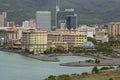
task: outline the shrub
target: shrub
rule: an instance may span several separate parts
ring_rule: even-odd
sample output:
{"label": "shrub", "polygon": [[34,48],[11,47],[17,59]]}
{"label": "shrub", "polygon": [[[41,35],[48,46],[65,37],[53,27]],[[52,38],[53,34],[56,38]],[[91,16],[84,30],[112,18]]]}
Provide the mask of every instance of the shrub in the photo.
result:
{"label": "shrub", "polygon": [[101,63],[100,62],[100,60],[96,59],[95,62],[97,64]]}
{"label": "shrub", "polygon": [[86,62],[91,63],[95,62],[92,60],[86,60]]}
{"label": "shrub", "polygon": [[109,67],[103,67],[99,69],[101,70],[106,70],[113,69],[115,68],[111,66]]}
{"label": "shrub", "polygon": [[108,79],[111,80],[113,80],[113,78]]}
{"label": "shrub", "polygon": [[94,74],[99,73],[99,68],[98,70],[97,66],[94,66],[92,70],[92,73],[96,73]]}
{"label": "shrub", "polygon": [[84,72],[80,75],[84,76],[88,76],[88,73],[86,72]]}
{"label": "shrub", "polygon": [[120,64],[119,66],[116,67],[119,68],[120,68]]}

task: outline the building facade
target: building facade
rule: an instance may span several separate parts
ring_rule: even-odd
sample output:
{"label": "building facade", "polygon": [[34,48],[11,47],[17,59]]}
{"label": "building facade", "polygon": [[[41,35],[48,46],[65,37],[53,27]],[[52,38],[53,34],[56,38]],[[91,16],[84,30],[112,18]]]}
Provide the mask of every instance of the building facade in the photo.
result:
{"label": "building facade", "polygon": [[[95,38],[98,42],[102,42],[103,38],[105,41],[104,42],[108,42],[108,35],[104,34],[106,33],[104,32],[100,31],[102,32],[96,32],[95,37]],[[106,39],[107,40],[105,40],[105,39]]]}
{"label": "building facade", "polygon": [[120,22],[112,22],[110,23],[109,24],[108,29],[109,37],[111,37],[120,38]]}
{"label": "building facade", "polygon": [[7,27],[11,27],[15,26],[15,22],[14,21],[10,21],[8,22],[7,23]]}
{"label": "building facade", "polygon": [[68,30],[69,28],[69,30],[73,28],[74,29],[76,29],[77,25],[77,15],[68,15],[66,21],[66,26]]}
{"label": "building facade", "polygon": [[66,29],[68,30],[60,30],[53,32],[49,32],[48,35],[48,44],[52,43],[51,42],[55,44],[56,45],[60,45],[60,43],[65,43],[69,45],[70,47],[70,45],[75,46],[81,45],[82,43],[87,41],[87,35],[79,32],[80,31],[74,30],[70,30]]}
{"label": "building facade", "polygon": [[22,32],[24,29],[20,27],[12,26],[14,27],[9,27],[5,30],[4,43],[9,47],[13,48],[16,43],[19,43],[21,45]]}
{"label": "building facade", "polygon": [[22,22],[22,27],[26,27],[24,28],[28,27],[26,28],[31,27],[29,25],[29,21],[26,20]]}
{"label": "building facade", "polygon": [[[77,19],[75,19],[77,17],[75,16],[76,15],[74,11],[74,9],[67,9],[65,11],[57,11],[57,13],[56,13],[56,28],[59,29],[61,28],[61,24],[63,24],[64,22],[65,25],[64,28],[67,28],[67,25],[68,27],[71,27],[72,26],[72,28],[76,28],[77,27]],[[72,20],[74,19],[75,21]],[[72,23],[71,21],[73,21]],[[70,25],[72,25],[70,26]],[[70,23],[70,24],[69,24]],[[68,25],[69,25],[69,26]],[[73,26],[74,25],[74,26]]]}
{"label": "building facade", "polygon": [[44,53],[45,50],[47,50],[47,31],[40,30],[34,29],[27,29],[29,30],[24,30],[22,34],[22,49],[25,50],[26,50],[34,54]]}
{"label": "building facade", "polygon": [[36,25],[38,29],[46,30],[47,31],[51,31],[51,12],[49,11],[37,11],[36,14]]}
{"label": "building facade", "polygon": [[5,12],[0,12],[0,27],[6,27],[7,25],[7,13]]}

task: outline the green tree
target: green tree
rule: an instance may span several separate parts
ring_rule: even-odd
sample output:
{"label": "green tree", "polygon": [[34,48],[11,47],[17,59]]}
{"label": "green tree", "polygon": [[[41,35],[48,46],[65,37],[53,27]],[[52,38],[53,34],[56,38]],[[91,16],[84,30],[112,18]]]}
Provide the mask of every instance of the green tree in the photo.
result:
{"label": "green tree", "polygon": [[112,50],[108,43],[100,43],[94,47],[98,50],[96,51],[108,52],[112,52]]}
{"label": "green tree", "polygon": [[88,36],[87,40],[92,42],[92,43],[96,45],[97,43],[96,39],[89,37]]}
{"label": "green tree", "polygon": [[92,73],[96,73],[94,74],[99,73],[99,68],[98,70],[97,66],[94,66],[92,70]]}
{"label": "green tree", "polygon": [[100,62],[100,60],[96,59],[95,62],[97,64],[101,63]]}
{"label": "green tree", "polygon": [[63,52],[64,51],[64,47],[60,45],[58,46],[57,46],[56,50],[57,48],[57,52]]}
{"label": "green tree", "polygon": [[75,49],[74,46],[70,45],[72,46],[68,46],[68,51],[73,52],[74,52]]}

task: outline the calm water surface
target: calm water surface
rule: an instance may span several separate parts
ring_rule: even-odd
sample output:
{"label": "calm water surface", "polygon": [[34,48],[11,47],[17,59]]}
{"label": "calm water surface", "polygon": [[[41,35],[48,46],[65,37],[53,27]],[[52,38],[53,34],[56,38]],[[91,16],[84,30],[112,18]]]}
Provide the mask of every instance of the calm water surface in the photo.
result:
{"label": "calm water surface", "polygon": [[59,66],[60,63],[68,62],[81,61],[86,60],[91,58],[76,56],[60,56],[59,58],[60,62],[47,62],[41,61],[34,59],[19,55],[19,54],[4,52],[0,51],[0,80],[41,80],[49,76],[49,75],[53,75],[68,74],[79,73],[86,72],[90,72],[92,68],[93,67],[73,67]]}

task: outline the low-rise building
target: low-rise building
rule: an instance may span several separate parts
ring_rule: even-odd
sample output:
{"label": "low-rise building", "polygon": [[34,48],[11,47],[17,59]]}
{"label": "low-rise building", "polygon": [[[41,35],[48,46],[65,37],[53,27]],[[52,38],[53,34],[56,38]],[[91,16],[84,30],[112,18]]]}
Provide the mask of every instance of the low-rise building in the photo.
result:
{"label": "low-rise building", "polygon": [[99,42],[108,42],[108,36],[104,33],[106,32],[97,32],[95,35],[95,39]]}
{"label": "low-rise building", "polygon": [[14,43],[19,42],[17,41],[21,41],[22,33],[22,32],[24,29],[20,27],[12,26],[14,27],[9,27],[6,29],[5,36],[4,35],[5,42],[6,44],[10,44],[11,46],[12,47]]}
{"label": "low-rise building", "polygon": [[48,47],[47,42],[47,31],[40,30],[34,29],[27,29],[29,30],[24,30],[22,34],[22,49],[32,53],[34,54],[43,53],[45,53],[43,52],[47,50],[47,45]]}

